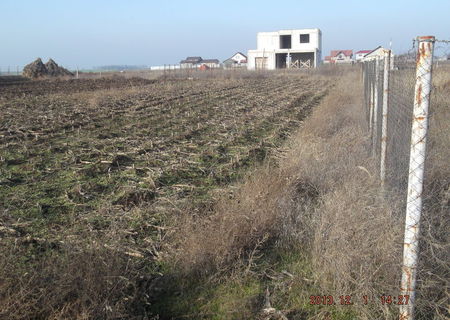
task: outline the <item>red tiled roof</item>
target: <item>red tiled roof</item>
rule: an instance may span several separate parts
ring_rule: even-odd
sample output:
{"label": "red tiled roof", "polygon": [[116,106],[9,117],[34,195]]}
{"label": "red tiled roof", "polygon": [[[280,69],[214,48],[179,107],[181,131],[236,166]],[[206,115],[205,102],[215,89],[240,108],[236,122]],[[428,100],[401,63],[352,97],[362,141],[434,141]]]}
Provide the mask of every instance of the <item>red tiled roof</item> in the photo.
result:
{"label": "red tiled roof", "polygon": [[368,53],[372,51],[373,50],[361,50],[357,52],[354,54],[364,53]]}
{"label": "red tiled roof", "polygon": [[332,50],[330,54],[332,58],[333,57],[337,56],[340,53],[342,52],[345,56],[352,56],[353,54],[353,50]]}

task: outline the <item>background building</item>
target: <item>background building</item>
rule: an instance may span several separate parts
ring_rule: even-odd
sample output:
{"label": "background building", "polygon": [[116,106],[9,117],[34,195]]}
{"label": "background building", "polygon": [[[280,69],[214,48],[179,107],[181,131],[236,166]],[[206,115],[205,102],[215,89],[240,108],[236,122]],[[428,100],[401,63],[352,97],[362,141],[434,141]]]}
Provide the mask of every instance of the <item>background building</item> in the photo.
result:
{"label": "background building", "polygon": [[[385,55],[385,52],[389,50],[389,49],[381,47],[383,46],[378,46],[378,47],[372,50],[363,57],[362,61],[370,61],[378,59],[384,59]],[[393,69],[394,67],[394,62],[395,56],[392,50],[391,49],[390,58],[390,68]]]}
{"label": "background building", "polygon": [[231,57],[223,62],[224,67],[227,68],[233,68],[246,67],[247,65],[247,56],[240,52],[237,52]]}
{"label": "background building", "polygon": [[220,61],[217,59],[205,59],[198,63],[202,66],[207,66],[209,68],[219,68],[220,66]]}
{"label": "background building", "polygon": [[329,56],[326,56],[324,62],[327,63],[337,64],[340,63],[353,63],[353,51],[351,50],[332,50]]}
{"label": "background building", "polygon": [[262,69],[270,70],[288,68],[309,68],[316,67],[321,63],[322,39],[321,30],[317,29],[308,29],[282,30],[274,32],[261,32],[257,34],[257,50],[248,50],[248,60],[247,65],[249,70]]}
{"label": "background building", "polygon": [[200,57],[188,57],[184,60],[181,60],[180,63],[181,68],[192,68],[197,66],[203,59]]}
{"label": "background building", "polygon": [[370,53],[372,51],[370,50],[361,50],[355,53],[355,58],[356,62],[361,62],[366,54]]}
{"label": "background building", "polygon": [[184,60],[180,61],[180,67],[181,69],[192,68],[198,68],[202,66],[206,66],[208,68],[218,68],[222,65],[220,65],[220,61],[217,59],[202,59],[202,58],[198,56],[199,57],[188,57]]}

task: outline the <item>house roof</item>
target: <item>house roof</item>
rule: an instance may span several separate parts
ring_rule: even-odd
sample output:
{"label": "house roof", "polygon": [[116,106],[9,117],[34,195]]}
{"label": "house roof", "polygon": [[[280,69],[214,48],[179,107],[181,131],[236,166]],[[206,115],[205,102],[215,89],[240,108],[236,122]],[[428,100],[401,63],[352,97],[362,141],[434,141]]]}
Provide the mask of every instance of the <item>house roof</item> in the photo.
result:
{"label": "house roof", "polygon": [[200,62],[202,63],[218,63],[216,64],[220,63],[218,59],[205,59]]}
{"label": "house roof", "polygon": [[[239,54],[243,56],[245,58],[245,62],[246,62],[248,58],[247,57],[246,55],[240,52],[236,52],[234,55],[229,58],[223,61],[226,62],[231,63],[231,61],[236,62],[236,61],[232,59],[235,56]],[[243,60],[239,61],[242,62],[243,62]]]}
{"label": "house roof", "polygon": [[240,54],[241,55],[247,59],[247,56],[244,54],[240,52],[236,52],[230,59],[234,57],[235,55]]}
{"label": "house roof", "polygon": [[379,46],[374,49],[368,52],[365,56],[367,56],[381,48],[383,47],[381,46]]}
{"label": "house roof", "polygon": [[373,50],[361,50],[355,53],[356,54],[366,54],[371,52]]}
{"label": "house roof", "polygon": [[181,60],[180,62],[181,64],[186,63],[198,63],[202,61],[202,58],[200,57],[188,57],[184,60]]}
{"label": "house roof", "polygon": [[336,57],[338,54],[342,53],[346,56],[352,56],[353,54],[353,50],[333,50],[330,52],[330,56],[332,57]]}

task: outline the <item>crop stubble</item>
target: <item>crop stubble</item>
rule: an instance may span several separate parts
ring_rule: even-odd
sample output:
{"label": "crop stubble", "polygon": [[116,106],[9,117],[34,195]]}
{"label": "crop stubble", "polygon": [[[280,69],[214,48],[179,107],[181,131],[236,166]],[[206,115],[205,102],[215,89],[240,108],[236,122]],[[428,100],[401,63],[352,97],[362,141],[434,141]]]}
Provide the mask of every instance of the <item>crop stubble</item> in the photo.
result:
{"label": "crop stubble", "polygon": [[[275,154],[285,137],[296,128],[312,107],[326,94],[327,82],[293,75],[259,79],[149,81],[117,79],[101,81],[94,80],[52,82],[51,90],[46,87],[45,82],[30,82],[29,90],[24,83],[0,88],[0,196],[1,224],[12,230],[15,235],[60,239],[79,230],[103,232],[116,220],[125,220],[130,231],[140,233],[148,229],[142,226],[160,224],[165,208],[178,209],[185,206],[206,206],[213,201],[218,189],[225,187],[240,177],[246,169],[266,158],[268,154]],[[139,209],[139,219],[131,213]]]}

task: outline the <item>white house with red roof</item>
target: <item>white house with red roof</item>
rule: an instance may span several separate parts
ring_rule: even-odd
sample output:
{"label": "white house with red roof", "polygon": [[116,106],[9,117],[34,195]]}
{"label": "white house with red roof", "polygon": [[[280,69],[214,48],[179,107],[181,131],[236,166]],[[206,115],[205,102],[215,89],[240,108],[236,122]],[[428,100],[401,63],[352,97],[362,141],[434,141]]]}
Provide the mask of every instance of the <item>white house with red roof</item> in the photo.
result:
{"label": "white house with red roof", "polygon": [[[371,61],[377,59],[383,58],[385,56],[385,52],[389,50],[390,49],[383,48],[382,46],[378,46],[378,47],[372,50],[364,56],[363,61]],[[391,59],[393,62],[393,53],[391,50]]]}
{"label": "white house with red roof", "polygon": [[[378,46],[378,47],[370,51],[369,53],[365,54],[362,61],[371,61],[379,59],[384,59],[385,56],[389,49],[383,48],[382,46]],[[395,56],[392,50],[390,50],[390,58],[391,69],[395,68],[394,67],[394,62]]]}
{"label": "white house with red roof", "polygon": [[356,62],[361,62],[366,54],[370,53],[373,50],[361,50],[355,53],[355,58]]}
{"label": "white house with red roof", "polygon": [[331,50],[330,55],[325,57],[325,63],[337,64],[338,63],[353,63],[353,50]]}

